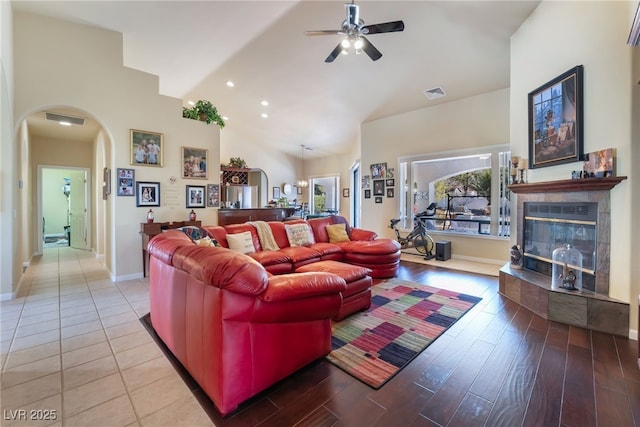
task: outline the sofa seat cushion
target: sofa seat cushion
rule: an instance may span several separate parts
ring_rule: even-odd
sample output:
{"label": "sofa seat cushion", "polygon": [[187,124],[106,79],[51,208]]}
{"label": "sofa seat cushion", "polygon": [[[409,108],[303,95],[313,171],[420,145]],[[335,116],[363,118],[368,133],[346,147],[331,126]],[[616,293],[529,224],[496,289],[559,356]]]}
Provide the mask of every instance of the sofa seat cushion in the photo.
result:
{"label": "sofa seat cushion", "polygon": [[283,252],[279,250],[277,251],[266,251],[254,252],[247,254],[249,256],[260,263],[262,265],[266,267],[267,266],[278,264],[292,264],[292,259],[288,255]]}
{"label": "sofa seat cushion", "polygon": [[343,249],[338,245],[330,243],[325,243],[319,242],[321,243],[316,243],[310,246],[309,247],[320,254],[321,257],[324,257],[328,255],[337,254],[343,254]]}
{"label": "sofa seat cushion", "polygon": [[296,264],[312,260],[319,260],[320,256],[318,252],[309,247],[300,246],[298,247],[288,247],[282,248],[278,251],[289,258],[293,264]]}

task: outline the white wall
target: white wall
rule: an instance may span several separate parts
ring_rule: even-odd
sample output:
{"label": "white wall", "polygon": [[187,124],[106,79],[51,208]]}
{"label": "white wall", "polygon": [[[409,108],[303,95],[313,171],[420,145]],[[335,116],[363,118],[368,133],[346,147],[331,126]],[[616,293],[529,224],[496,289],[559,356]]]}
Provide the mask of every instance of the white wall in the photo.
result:
{"label": "white wall", "polygon": [[14,97],[13,86],[13,32],[11,3],[7,1],[0,1],[0,153],[0,234],[2,238],[0,242],[0,299],[8,299],[13,297],[13,293],[22,275],[20,254],[22,250],[14,236],[18,220],[16,209],[18,202],[17,194],[19,190],[18,185],[16,162],[17,159],[13,119],[13,101]]}
{"label": "white wall", "polygon": [[[513,154],[528,157],[527,93],[577,65],[584,65],[584,152],[590,152],[611,147],[616,149],[617,175],[634,176],[632,171],[633,159],[632,137],[633,121],[637,122],[637,108],[632,110],[633,95],[637,96],[638,69],[634,78],[632,71],[632,48],[626,45],[635,4],[631,2],[562,2],[544,1],[532,14],[512,38],[511,49],[511,124],[510,131]],[[633,302],[630,327],[637,330],[637,307],[635,299],[640,290],[636,267],[638,256],[638,242],[631,237],[638,234],[637,226],[632,220],[632,205],[638,210],[639,184],[637,179],[629,179],[616,186],[610,193],[612,206],[610,296],[626,302]],[[582,164],[577,162],[568,164],[537,169],[529,171],[529,181],[534,182],[568,179],[572,170],[582,169]]]}
{"label": "white wall", "polygon": [[[369,175],[370,164],[387,162],[387,167],[395,167],[397,182],[398,158],[407,156],[438,153],[509,143],[509,89],[504,89],[472,97],[434,106],[362,124],[361,166],[363,175]],[[509,240],[449,235],[441,236],[434,235],[435,240],[452,240],[452,254],[462,258],[484,260],[508,261]],[[362,199],[362,227],[374,230],[385,237],[392,237],[392,231],[386,227],[390,219],[397,217],[399,197],[391,198],[383,197],[383,204],[374,204],[374,198]]]}
{"label": "white wall", "polygon": [[[102,125],[108,148],[106,158],[113,172],[119,167],[131,167],[129,150],[130,128],[162,133],[164,137],[164,167],[135,166],[136,180],[160,182],[162,207],[154,208],[157,222],[187,220],[189,211],[185,206],[185,185],[204,185],[218,182],[219,148],[219,128],[196,121],[182,118],[182,100],[158,95],[158,77],[122,66],[122,34],[25,13],[14,13],[15,81],[15,123],[22,121],[28,114],[52,106],[69,106],[88,112]],[[135,198],[111,196],[108,202],[102,202],[101,194],[98,203],[105,203],[109,212],[106,236],[107,265],[114,279],[121,280],[142,276],[140,223],[144,221],[147,209],[136,207]],[[180,146],[186,146],[209,149],[209,176],[207,180],[181,180],[182,163]],[[198,218],[209,224],[217,222],[217,208],[198,209]],[[92,167],[94,177],[101,176],[102,165],[97,164],[94,156]],[[172,176],[177,179],[174,185],[168,180]]]}

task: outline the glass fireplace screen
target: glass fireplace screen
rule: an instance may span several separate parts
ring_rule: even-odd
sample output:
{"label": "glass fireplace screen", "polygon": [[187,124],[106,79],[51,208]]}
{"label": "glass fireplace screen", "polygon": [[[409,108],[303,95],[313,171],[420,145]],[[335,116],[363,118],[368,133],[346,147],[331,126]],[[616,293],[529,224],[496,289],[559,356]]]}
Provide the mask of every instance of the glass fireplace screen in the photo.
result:
{"label": "glass fireplace screen", "polygon": [[586,279],[585,288],[593,290],[591,283],[595,288],[595,282],[597,239],[597,203],[547,202],[526,202],[524,206],[524,267],[550,276],[552,269],[552,254],[555,249],[568,243],[580,251],[583,258],[582,268],[584,279]]}

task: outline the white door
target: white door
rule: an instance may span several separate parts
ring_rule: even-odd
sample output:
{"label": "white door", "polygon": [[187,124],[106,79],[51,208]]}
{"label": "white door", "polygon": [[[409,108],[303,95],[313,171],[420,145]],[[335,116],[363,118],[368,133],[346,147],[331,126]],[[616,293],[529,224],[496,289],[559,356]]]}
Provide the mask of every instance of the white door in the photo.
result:
{"label": "white door", "polygon": [[70,217],[71,233],[70,246],[77,249],[89,249],[88,244],[88,231],[87,227],[88,223],[88,215],[87,208],[88,204],[87,195],[87,171],[74,171],[71,180],[70,205]]}

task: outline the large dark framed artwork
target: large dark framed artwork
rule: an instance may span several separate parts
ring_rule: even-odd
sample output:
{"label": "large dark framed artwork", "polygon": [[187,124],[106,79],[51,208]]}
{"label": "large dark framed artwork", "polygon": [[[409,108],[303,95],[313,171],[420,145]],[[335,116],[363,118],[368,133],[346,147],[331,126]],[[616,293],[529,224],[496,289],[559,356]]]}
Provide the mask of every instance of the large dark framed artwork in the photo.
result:
{"label": "large dark framed artwork", "polygon": [[537,168],[578,161],[582,161],[583,153],[583,66],[577,66],[536,89],[528,94],[529,146],[529,168]]}

